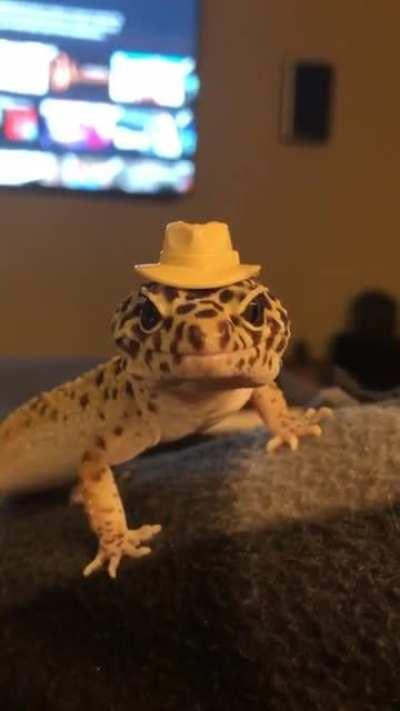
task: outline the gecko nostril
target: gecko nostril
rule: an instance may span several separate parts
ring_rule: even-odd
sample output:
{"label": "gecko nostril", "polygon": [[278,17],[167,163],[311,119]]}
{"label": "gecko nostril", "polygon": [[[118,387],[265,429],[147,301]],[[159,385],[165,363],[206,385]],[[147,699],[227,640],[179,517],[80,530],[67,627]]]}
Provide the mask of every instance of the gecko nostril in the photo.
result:
{"label": "gecko nostril", "polygon": [[220,346],[222,350],[228,345],[233,328],[233,325],[229,319],[218,322],[218,328],[220,335]]}
{"label": "gecko nostril", "polygon": [[190,343],[196,351],[200,351],[204,349],[205,343],[205,336],[202,330],[196,325],[190,325],[188,331],[188,338]]}

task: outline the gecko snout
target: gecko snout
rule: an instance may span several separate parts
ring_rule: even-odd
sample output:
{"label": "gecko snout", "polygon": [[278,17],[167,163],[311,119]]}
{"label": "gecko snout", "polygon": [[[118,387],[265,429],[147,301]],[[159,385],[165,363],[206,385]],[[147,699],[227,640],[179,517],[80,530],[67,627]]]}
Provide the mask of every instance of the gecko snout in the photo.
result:
{"label": "gecko snout", "polygon": [[231,351],[232,349],[232,335],[234,327],[229,318],[222,318],[212,324],[197,324],[189,327],[189,341],[195,351],[205,355]]}

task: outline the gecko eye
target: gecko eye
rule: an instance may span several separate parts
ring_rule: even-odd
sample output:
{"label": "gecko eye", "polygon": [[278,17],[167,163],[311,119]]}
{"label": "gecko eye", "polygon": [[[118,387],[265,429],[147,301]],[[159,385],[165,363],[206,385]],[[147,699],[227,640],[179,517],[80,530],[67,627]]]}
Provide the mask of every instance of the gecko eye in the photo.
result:
{"label": "gecko eye", "polygon": [[266,304],[263,294],[260,294],[252,300],[247,306],[243,313],[242,312],[242,317],[252,325],[256,327],[261,327],[264,323],[264,311]]}
{"label": "gecko eye", "polygon": [[156,329],[161,323],[162,317],[160,313],[151,300],[146,299],[140,310],[140,327],[142,331],[146,333],[150,333]]}

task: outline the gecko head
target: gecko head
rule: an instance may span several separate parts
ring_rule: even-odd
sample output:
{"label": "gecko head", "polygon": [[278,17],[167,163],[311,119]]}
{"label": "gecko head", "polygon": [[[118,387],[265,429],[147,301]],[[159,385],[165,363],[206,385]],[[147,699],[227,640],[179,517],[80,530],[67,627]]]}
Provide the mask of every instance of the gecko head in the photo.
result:
{"label": "gecko head", "polygon": [[184,289],[165,286],[158,283],[148,283],[141,286],[138,294],[131,294],[117,309],[112,320],[112,333],[117,346],[129,356],[128,370],[147,378],[171,382],[197,380],[231,383],[235,387],[248,387],[272,382],[279,372],[283,353],[288,343],[290,328],[286,311],[278,299],[271,294],[267,288],[251,278],[226,287],[211,289]]}

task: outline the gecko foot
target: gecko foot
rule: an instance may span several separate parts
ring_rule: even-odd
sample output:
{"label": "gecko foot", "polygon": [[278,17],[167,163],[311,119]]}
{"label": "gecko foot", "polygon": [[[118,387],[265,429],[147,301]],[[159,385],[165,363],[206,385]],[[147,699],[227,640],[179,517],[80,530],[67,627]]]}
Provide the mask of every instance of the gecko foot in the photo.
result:
{"label": "gecko foot", "polygon": [[287,414],[278,431],[274,432],[275,436],[267,443],[266,447],[267,453],[272,453],[283,445],[287,443],[293,452],[298,449],[299,442],[299,438],[306,436],[320,436],[322,432],[319,422],[326,418],[330,418],[334,416],[332,410],[326,407],[322,407],[317,410],[310,407],[306,412],[291,412]]}
{"label": "gecko foot", "polygon": [[84,568],[83,575],[87,577],[105,565],[111,578],[116,578],[118,567],[122,557],[125,555],[132,558],[139,558],[151,554],[151,548],[140,545],[150,540],[162,530],[161,525],[143,525],[141,528],[131,530],[127,529],[125,533],[109,539],[105,538],[100,542],[97,555],[93,561]]}

